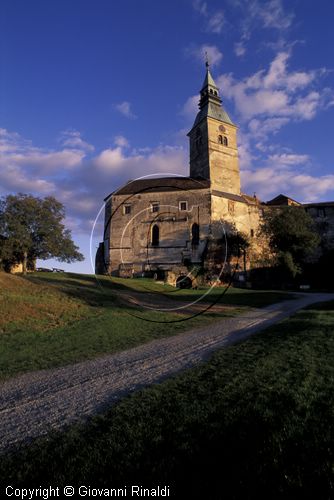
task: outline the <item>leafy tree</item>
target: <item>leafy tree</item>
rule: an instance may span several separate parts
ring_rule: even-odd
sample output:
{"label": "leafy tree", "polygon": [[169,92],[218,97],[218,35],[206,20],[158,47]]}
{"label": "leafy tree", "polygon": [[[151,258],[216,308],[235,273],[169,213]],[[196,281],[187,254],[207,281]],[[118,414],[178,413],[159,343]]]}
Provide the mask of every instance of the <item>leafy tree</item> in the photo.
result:
{"label": "leafy tree", "polygon": [[302,272],[302,265],[306,258],[313,254],[321,239],[316,231],[315,224],[311,216],[301,207],[291,206],[266,210],[264,214],[262,224],[260,228],[260,234],[264,235],[268,240],[270,249],[274,256],[278,265],[291,276],[294,277]]}
{"label": "leafy tree", "polygon": [[229,280],[232,274],[236,269],[243,270],[246,266],[247,252],[250,246],[249,240],[246,234],[237,230],[235,224],[227,221],[215,221],[211,223],[209,238],[202,255],[202,261],[210,271],[208,272],[219,275],[223,271],[223,278]]}
{"label": "leafy tree", "polygon": [[12,264],[23,263],[23,272],[26,272],[28,262],[34,263],[37,258],[44,259],[55,258],[60,261],[67,262],[80,261],[84,259],[77,246],[73,243],[70,230],[65,228],[63,221],[65,217],[65,210],[63,205],[53,197],[49,196],[43,199],[24,194],[9,195],[0,200],[0,260]]}

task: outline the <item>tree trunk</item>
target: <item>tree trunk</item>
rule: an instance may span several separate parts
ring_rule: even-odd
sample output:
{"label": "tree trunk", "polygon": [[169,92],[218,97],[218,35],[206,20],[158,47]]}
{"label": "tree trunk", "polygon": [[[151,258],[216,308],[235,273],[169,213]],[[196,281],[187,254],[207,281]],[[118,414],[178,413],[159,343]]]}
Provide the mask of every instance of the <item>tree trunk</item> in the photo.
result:
{"label": "tree trunk", "polygon": [[23,254],[23,275],[26,275],[27,273],[27,254],[26,250]]}

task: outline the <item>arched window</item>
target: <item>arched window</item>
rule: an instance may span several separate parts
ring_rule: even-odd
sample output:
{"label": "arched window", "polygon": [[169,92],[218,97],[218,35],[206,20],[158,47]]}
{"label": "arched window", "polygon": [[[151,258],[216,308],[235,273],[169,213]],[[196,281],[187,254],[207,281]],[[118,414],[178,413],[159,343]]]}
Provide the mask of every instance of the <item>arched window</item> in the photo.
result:
{"label": "arched window", "polygon": [[223,144],[223,139],[222,135],[219,135],[218,138],[218,142],[219,144]]}
{"label": "arched window", "polygon": [[152,237],[151,242],[152,246],[159,246],[159,229],[158,225],[155,224],[152,228]]}
{"label": "arched window", "polygon": [[228,140],[226,136],[224,136],[223,139],[223,144],[224,146],[228,146]]}
{"label": "arched window", "polygon": [[191,231],[192,231],[192,244],[193,246],[197,246],[199,243],[200,236],[199,233],[199,226],[197,223],[193,223]]}

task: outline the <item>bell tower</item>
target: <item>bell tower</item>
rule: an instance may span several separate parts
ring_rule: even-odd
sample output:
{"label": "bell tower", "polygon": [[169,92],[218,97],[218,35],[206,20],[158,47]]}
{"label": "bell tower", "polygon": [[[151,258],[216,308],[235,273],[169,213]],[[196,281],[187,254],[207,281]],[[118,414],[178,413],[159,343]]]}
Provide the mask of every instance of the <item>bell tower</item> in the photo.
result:
{"label": "bell tower", "polygon": [[237,127],[231,120],[224,108],[219,94],[219,90],[214,81],[209,69],[209,64],[207,60],[206,65],[206,76],[200,93],[199,110],[192,128],[188,134],[190,142],[190,177],[197,178],[203,178],[211,180],[211,189],[240,195],[240,177],[238,160],[237,139]]}

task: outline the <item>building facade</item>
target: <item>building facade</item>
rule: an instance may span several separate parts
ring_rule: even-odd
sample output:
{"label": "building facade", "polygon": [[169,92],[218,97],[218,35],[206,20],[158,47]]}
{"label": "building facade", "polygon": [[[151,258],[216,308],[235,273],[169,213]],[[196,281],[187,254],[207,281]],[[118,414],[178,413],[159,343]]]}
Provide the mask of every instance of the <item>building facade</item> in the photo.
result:
{"label": "building facade", "polygon": [[[261,264],[261,257],[267,243],[257,234],[264,210],[285,205],[302,205],[296,201],[281,194],[267,203],[261,203],[255,196],[250,196],[241,192],[237,139],[237,127],[229,117],[207,64],[205,77],[200,93],[199,110],[189,134],[190,162],[189,177],[170,177],[135,180],[128,183],[105,198],[105,214],[104,237],[96,255],[96,273],[125,277],[153,275],[174,284],[180,276],[188,275],[195,276],[199,269],[206,275],[223,273],[233,261],[242,280],[242,273]],[[334,203],[306,204],[305,208],[313,217],[328,217],[327,230],[331,233],[334,229]],[[247,248],[237,255],[228,244],[229,235],[242,235],[243,241],[247,240]]]}
{"label": "building facade", "polygon": [[[237,139],[237,126],[233,123],[224,107],[217,87],[207,64],[205,79],[200,92],[199,111],[188,135],[190,146],[190,176],[147,179],[132,181],[109,195],[105,200],[105,221],[104,240],[97,253],[96,272],[120,276],[142,275],[147,272],[153,272],[160,276],[169,276],[171,282],[192,266],[205,266],[210,259],[210,250],[213,241],[224,240],[224,236],[232,231],[240,232],[251,240],[250,250],[243,262],[243,267],[250,267],[256,257],[258,244],[256,236],[262,209],[260,202],[254,197],[243,194],[240,189],[240,180]],[[226,249],[221,261],[226,260]]]}

